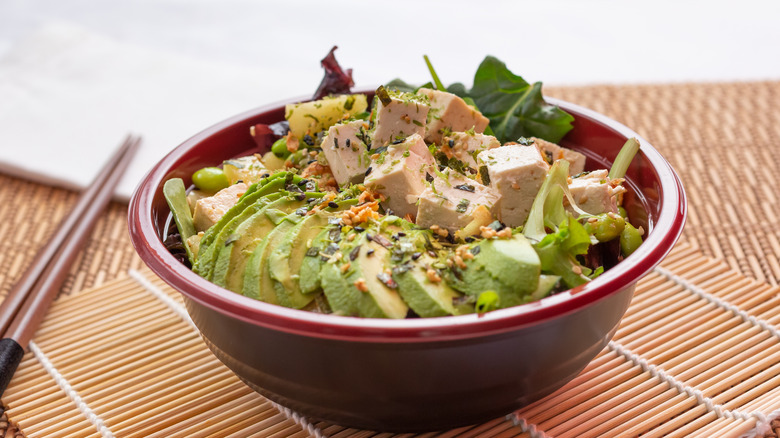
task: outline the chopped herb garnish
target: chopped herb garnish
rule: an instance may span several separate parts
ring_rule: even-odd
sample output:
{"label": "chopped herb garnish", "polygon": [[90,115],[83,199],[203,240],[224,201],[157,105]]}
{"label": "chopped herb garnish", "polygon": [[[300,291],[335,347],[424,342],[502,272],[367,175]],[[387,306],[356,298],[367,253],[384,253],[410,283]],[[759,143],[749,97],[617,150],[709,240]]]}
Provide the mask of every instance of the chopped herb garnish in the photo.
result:
{"label": "chopped herb garnish", "polygon": [[374,241],[387,248],[393,247],[393,243],[384,236],[380,234],[376,234],[378,235],[373,236],[373,241]]}
{"label": "chopped herb garnish", "polygon": [[408,263],[401,264],[396,266],[392,269],[393,274],[397,275],[405,273],[409,271],[413,268],[412,264]]}
{"label": "chopped herb garnish", "polygon": [[468,184],[459,184],[461,185],[454,186],[454,188],[465,191],[473,193],[475,192],[475,186]]}
{"label": "chopped herb garnish", "polygon": [[470,201],[467,199],[461,199],[461,200],[456,207],[456,211],[460,213],[464,213],[467,211],[469,204],[470,206]]}
{"label": "chopped herb garnish", "polygon": [[517,143],[524,146],[529,146],[533,144],[534,144],[534,140],[529,138],[524,137],[520,137],[517,139]]}
{"label": "chopped herb garnish", "polygon": [[329,232],[328,236],[331,241],[336,243],[340,241],[341,241],[341,230],[338,228],[334,228],[329,231]]}
{"label": "chopped herb garnish", "polygon": [[384,272],[377,274],[377,278],[390,289],[396,289],[398,286],[396,282],[394,281],[390,275]]}
{"label": "chopped herb garnish", "polygon": [[351,252],[350,250],[349,257],[350,261],[354,261],[359,255],[360,249],[361,249],[361,245],[357,245]]}
{"label": "chopped herb garnish", "polygon": [[300,216],[304,216],[307,214],[308,210],[306,207],[301,207],[295,211],[295,214]]}
{"label": "chopped herb garnish", "polygon": [[481,178],[482,185],[486,185],[486,186],[490,184],[490,179],[487,166],[480,166],[478,173]]}
{"label": "chopped herb garnish", "polygon": [[386,106],[390,104],[392,101],[391,97],[389,96],[388,91],[384,88],[385,87],[380,85],[377,89],[376,92],[376,97],[380,100],[382,104]]}
{"label": "chopped herb garnish", "polygon": [[353,95],[349,95],[345,101],[344,105],[344,109],[348,111],[352,109],[355,102],[355,96]]}
{"label": "chopped herb garnish", "polygon": [[304,117],[307,117],[313,119],[316,123],[320,123],[319,122],[318,118],[311,114],[307,114],[309,113],[305,114],[304,113]]}

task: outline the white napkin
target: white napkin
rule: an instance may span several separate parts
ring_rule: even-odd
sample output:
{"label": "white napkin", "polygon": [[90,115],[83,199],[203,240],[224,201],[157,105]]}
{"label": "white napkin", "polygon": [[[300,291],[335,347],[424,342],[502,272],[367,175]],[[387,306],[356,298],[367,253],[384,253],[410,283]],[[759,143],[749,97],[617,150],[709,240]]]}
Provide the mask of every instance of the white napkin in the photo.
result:
{"label": "white napkin", "polygon": [[[141,135],[144,143],[116,191],[117,199],[127,199],[146,172],[162,157],[180,143],[210,125],[246,110],[295,95],[303,74],[291,69],[246,70],[202,62],[117,42],[67,23],[55,23],[47,25],[14,47],[0,62],[0,172],[74,189],[86,187],[129,131]],[[311,82],[310,73],[305,80]]]}

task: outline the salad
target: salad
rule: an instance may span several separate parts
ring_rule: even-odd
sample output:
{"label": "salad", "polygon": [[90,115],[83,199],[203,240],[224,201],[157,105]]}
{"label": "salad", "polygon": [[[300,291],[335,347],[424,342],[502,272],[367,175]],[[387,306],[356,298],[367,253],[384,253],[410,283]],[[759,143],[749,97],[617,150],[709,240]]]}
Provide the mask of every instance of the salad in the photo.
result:
{"label": "salad", "polygon": [[233,158],[193,173],[190,191],[178,177],[167,181],[163,189],[177,229],[165,240],[168,248],[199,275],[236,293],[277,305],[339,315],[376,318],[433,317],[485,312],[523,304],[587,283],[631,253],[642,243],[643,230],[630,224],[621,206],[625,171],[640,146],[635,139],[628,140],[610,169],[585,171],[586,156],[557,144],[571,128],[572,116],[543,100],[540,83],[529,84],[492,56],[481,63],[471,90],[458,83],[445,88],[426,56],[433,81],[418,88],[397,79],[379,87],[373,96],[351,93],[351,70],[343,70],[334,59],[334,48],[322,62],[326,75],[311,101],[287,105],[284,122],[247,127],[260,148],[269,152]]}

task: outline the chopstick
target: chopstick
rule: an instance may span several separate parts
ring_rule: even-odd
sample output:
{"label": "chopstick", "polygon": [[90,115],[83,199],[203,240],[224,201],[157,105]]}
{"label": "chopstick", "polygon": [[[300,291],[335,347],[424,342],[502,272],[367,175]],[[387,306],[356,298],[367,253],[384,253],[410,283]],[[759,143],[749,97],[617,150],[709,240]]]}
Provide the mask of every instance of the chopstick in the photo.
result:
{"label": "chopstick", "polygon": [[0,306],[0,379],[0,395],[1,397],[24,354],[26,348],[44,317],[47,309],[58,292],[79,252],[101,214],[108,204],[120,179],[140,144],[140,138],[129,135],[105,165],[89,186],[80,196],[72,211],[60,224],[57,230],[46,245],[38,254]]}

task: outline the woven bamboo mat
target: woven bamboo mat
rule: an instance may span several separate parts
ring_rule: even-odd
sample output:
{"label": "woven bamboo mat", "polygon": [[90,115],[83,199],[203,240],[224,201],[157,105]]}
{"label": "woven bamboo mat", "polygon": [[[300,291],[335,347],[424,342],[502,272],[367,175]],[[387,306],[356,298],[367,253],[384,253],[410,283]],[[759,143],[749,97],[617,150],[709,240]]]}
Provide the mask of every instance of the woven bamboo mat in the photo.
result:
{"label": "woven bamboo mat", "polygon": [[[586,436],[591,429],[607,436],[631,435],[639,430],[708,436],[749,429],[756,421],[718,418],[734,409],[740,414],[780,409],[780,400],[771,400],[771,389],[778,387],[774,357],[778,357],[772,309],[780,276],[777,187],[780,162],[780,82],[570,87],[547,90],[547,94],[597,110],[633,128],[661,151],[680,173],[689,197],[689,220],[674,259],[663,265],[684,280],[666,278],[660,269],[644,281],[616,338],[576,381],[549,400],[518,412],[519,416],[446,433],[442,436],[532,436],[535,429],[556,436]],[[171,428],[158,436],[283,436],[308,433],[272,405],[240,386],[206,353],[198,337],[163,304],[125,274],[131,269],[149,275],[131,248],[125,226],[126,206],[114,203],[101,220],[61,292],[61,297],[35,341],[78,392],[88,394],[87,403],[117,436],[148,436],[164,424]],[[0,175],[0,297],[5,295],[74,201],[74,193]],[[97,429],[45,372],[30,352],[3,402],[11,408],[0,417],[0,436],[99,436]],[[142,348],[117,357],[118,348],[150,334],[149,330],[166,339],[169,355],[159,363],[175,368],[185,362],[199,368],[169,384],[179,389],[158,400],[160,386],[137,392],[123,373],[129,373]],[[66,352],[57,345],[58,330],[80,329],[86,335],[93,322],[87,314],[66,312],[88,305],[89,297],[104,296],[107,291],[143,296],[144,305],[133,302],[132,309],[149,313],[144,325],[126,326],[119,309],[103,320],[113,332],[103,331],[77,348]],[[316,433],[331,436],[373,436],[318,423]],[[185,381],[200,372],[211,386],[198,393]],[[103,349],[80,355],[88,345],[102,342]],[[21,423],[24,434],[8,426],[8,418]],[[209,401],[221,400],[199,411],[205,392]],[[766,327],[744,325],[753,315]],[[123,338],[120,333],[133,326],[137,329]],[[236,421],[239,411],[253,415]],[[736,308],[723,307],[713,296]],[[63,315],[54,323],[55,310]],[[664,370],[660,374],[647,363]]]}
{"label": "woven bamboo mat", "polygon": [[[780,288],[741,276],[722,262],[703,257],[694,246],[682,243],[658,269],[642,281],[615,338],[576,380],[547,398],[506,417],[480,425],[425,436],[454,437],[535,436],[580,437],[649,435],[653,436],[737,436],[755,427],[757,421],[780,406],[780,335],[773,325],[780,320]],[[317,423],[286,413],[245,386],[209,352],[188,319],[179,295],[145,269],[56,301],[4,397],[10,417],[28,437],[269,437],[296,436],[369,437],[377,434]]]}

